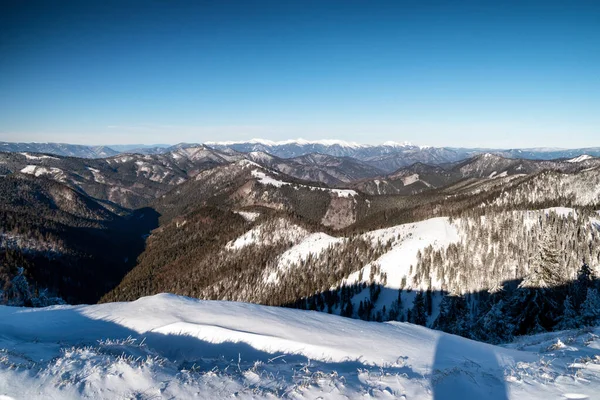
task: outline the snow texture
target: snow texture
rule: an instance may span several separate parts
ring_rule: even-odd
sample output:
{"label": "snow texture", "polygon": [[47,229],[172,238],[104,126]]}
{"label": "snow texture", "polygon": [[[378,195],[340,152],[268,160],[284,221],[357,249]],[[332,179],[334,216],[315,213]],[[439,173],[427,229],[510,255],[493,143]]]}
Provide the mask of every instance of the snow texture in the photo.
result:
{"label": "snow texture", "polygon": [[412,175],[405,177],[402,180],[404,186],[407,186],[419,181],[419,175],[417,174],[412,174]]}
{"label": "snow texture", "polygon": [[19,153],[27,158],[25,159],[34,160],[51,159],[58,160],[58,158],[46,155],[33,155],[28,153],[22,152],[23,153]]}
{"label": "snow texture", "polygon": [[[39,309],[0,306],[0,396],[17,399],[107,399],[234,398],[353,399],[391,398],[435,400],[482,399],[525,399],[594,398],[600,389],[599,329],[563,332],[523,338],[510,346],[500,347],[477,342],[406,323],[377,323],[343,318],[323,313],[262,306],[244,303],[204,301],[162,294],[129,303],[113,303],[89,306],[56,306]],[[565,346],[555,346],[560,340]]]}
{"label": "snow texture", "polygon": [[253,222],[260,216],[260,213],[258,212],[244,211],[234,211],[238,214],[243,217],[246,221]]}
{"label": "snow texture", "polygon": [[273,222],[258,224],[233,241],[227,243],[226,248],[230,250],[240,249],[252,245],[268,245],[285,242],[296,243],[303,238],[308,235],[308,231],[284,218],[280,218]]}
{"label": "snow texture", "polygon": [[[280,256],[277,263],[278,271],[285,271],[293,264],[306,260],[310,255],[317,256],[329,247],[343,242],[342,238],[336,238],[321,232],[311,234],[305,237],[298,243]],[[267,283],[278,283],[277,270],[270,273],[265,281]]]}
{"label": "snow texture", "polygon": [[34,175],[34,176],[38,177],[46,175],[50,175],[54,179],[58,181],[64,182],[66,178],[65,173],[61,169],[53,167],[48,167],[48,168],[40,166],[32,165],[28,165],[20,170],[21,173]]}
{"label": "snow texture", "polygon": [[592,156],[588,155],[583,155],[567,160],[567,162],[573,163],[577,163],[582,162],[589,159],[593,158]]}
{"label": "snow texture", "polygon": [[311,190],[319,190],[329,192],[338,196],[348,198],[359,195],[356,191],[352,190],[344,189],[335,189],[312,186],[297,184],[293,184],[289,182],[280,181],[268,175],[261,171],[257,170],[251,171],[253,177],[257,178],[260,183],[264,185],[269,185],[274,186],[279,188],[283,186],[291,185],[294,187],[300,187],[307,188]]}
{"label": "snow texture", "polygon": [[[371,239],[374,243],[378,241],[382,243],[392,240],[392,249],[375,261],[380,267],[381,272],[387,274],[387,282],[386,287],[393,289],[399,289],[403,277],[410,277],[410,267],[416,265],[418,252],[431,245],[436,249],[444,248],[451,244],[459,241],[460,237],[455,224],[450,222],[447,217],[440,217],[419,222],[401,225],[369,232],[363,235],[364,238]],[[369,278],[371,265],[367,265],[361,271],[351,274],[343,283],[352,284],[359,281],[359,276],[362,275],[362,281],[368,282]],[[432,280],[433,289],[441,289],[440,283]]]}

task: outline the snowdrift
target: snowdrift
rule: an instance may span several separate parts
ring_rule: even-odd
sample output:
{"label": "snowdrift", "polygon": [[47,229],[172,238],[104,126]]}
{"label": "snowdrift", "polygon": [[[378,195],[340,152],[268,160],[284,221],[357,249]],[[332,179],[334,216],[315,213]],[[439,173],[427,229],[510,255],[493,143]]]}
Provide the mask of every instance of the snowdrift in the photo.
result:
{"label": "snowdrift", "polygon": [[17,399],[134,398],[297,398],[357,398],[454,399],[475,398],[498,399],[537,398],[593,398],[600,388],[600,342],[597,331],[564,332],[527,338],[506,347],[492,346],[405,323],[381,323],[353,320],[321,313],[228,302],[201,301],[162,293],[130,303],[113,303],[89,306],[57,306],[40,309],[0,307],[0,396]]}

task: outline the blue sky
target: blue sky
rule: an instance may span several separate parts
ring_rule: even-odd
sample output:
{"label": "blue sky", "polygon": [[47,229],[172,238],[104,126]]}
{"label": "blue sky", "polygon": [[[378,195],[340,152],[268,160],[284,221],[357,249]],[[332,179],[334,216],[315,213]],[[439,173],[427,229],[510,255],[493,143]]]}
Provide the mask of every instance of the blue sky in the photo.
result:
{"label": "blue sky", "polygon": [[567,1],[509,2],[487,1],[233,1],[32,1],[9,0],[0,2],[0,141],[46,141],[91,144],[200,142],[217,140],[325,138],[374,143],[392,140],[428,145],[507,147],[554,146],[558,147],[600,146],[600,2]]}

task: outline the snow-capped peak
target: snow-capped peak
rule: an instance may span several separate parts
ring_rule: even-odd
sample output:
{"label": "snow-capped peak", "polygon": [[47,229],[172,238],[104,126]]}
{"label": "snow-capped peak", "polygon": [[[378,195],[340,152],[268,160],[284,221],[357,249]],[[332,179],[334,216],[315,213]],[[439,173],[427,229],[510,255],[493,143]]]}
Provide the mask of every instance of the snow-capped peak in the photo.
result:
{"label": "snow-capped peak", "polygon": [[413,145],[412,143],[408,141],[400,142],[391,141],[387,141],[382,144],[383,146],[394,147],[412,147]]}
{"label": "snow-capped peak", "polygon": [[[379,145],[367,144],[363,144],[356,142],[333,139],[311,140],[307,140],[302,138],[278,141],[267,140],[267,139],[254,138],[249,140],[235,141],[214,141],[204,142],[208,146],[227,146],[245,144],[252,144],[273,147],[289,145],[300,145],[298,146],[309,145],[338,146],[348,148],[364,148],[381,146],[392,147],[415,147],[416,145],[408,141],[401,142],[391,141],[387,141]],[[431,146],[417,146],[423,148],[427,148]]]}
{"label": "snow-capped peak", "polygon": [[259,138],[255,138],[245,141],[232,141],[210,142],[204,143],[209,146],[216,145],[226,146],[238,144],[259,144],[272,147],[277,146],[289,145],[293,144],[300,145],[320,145],[329,146],[338,145],[338,146],[355,148],[367,146],[358,143],[332,139],[316,140],[307,140],[302,138],[279,141],[274,141]]}

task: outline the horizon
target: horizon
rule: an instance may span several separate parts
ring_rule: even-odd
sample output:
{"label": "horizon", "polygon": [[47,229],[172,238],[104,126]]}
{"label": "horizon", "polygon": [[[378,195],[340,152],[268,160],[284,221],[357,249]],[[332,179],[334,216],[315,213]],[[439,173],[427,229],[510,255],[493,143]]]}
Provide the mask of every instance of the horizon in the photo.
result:
{"label": "horizon", "polygon": [[18,142],[16,141],[0,141],[0,142],[14,144],[47,144],[72,145],[90,147],[106,147],[110,148],[127,147],[134,149],[136,145],[140,148],[149,148],[156,147],[167,148],[182,145],[196,145],[207,146],[216,145],[229,146],[239,144],[261,144],[271,146],[280,146],[288,144],[298,144],[303,145],[310,144],[333,145],[338,145],[350,147],[378,147],[382,146],[401,147],[418,147],[422,149],[431,148],[450,148],[476,150],[526,150],[549,151],[576,150],[596,149],[600,146],[568,147],[541,146],[527,147],[495,147],[461,146],[447,145],[435,146],[425,145],[409,142],[399,142],[391,141],[376,143],[366,143],[350,142],[339,139],[327,139],[309,140],[301,138],[291,139],[287,139],[276,141],[258,138],[246,139],[248,140],[230,141],[181,142],[171,143],[138,143],[106,144],[78,143],[43,141]]}
{"label": "horizon", "polygon": [[515,148],[549,147],[578,148],[597,146],[600,132],[600,78],[597,73],[600,60],[600,3],[589,1],[563,2],[555,1],[463,2],[456,4],[441,2],[382,1],[372,5],[357,1],[288,2],[262,1],[251,4],[239,1],[225,3],[115,1],[93,2],[64,1],[50,3],[39,0],[24,2],[10,0],[0,5],[0,46],[3,56],[0,74],[0,140],[18,142],[48,142],[109,144],[203,142],[261,137],[275,141],[297,136],[313,140],[334,136],[350,142],[408,141],[438,147]]}

